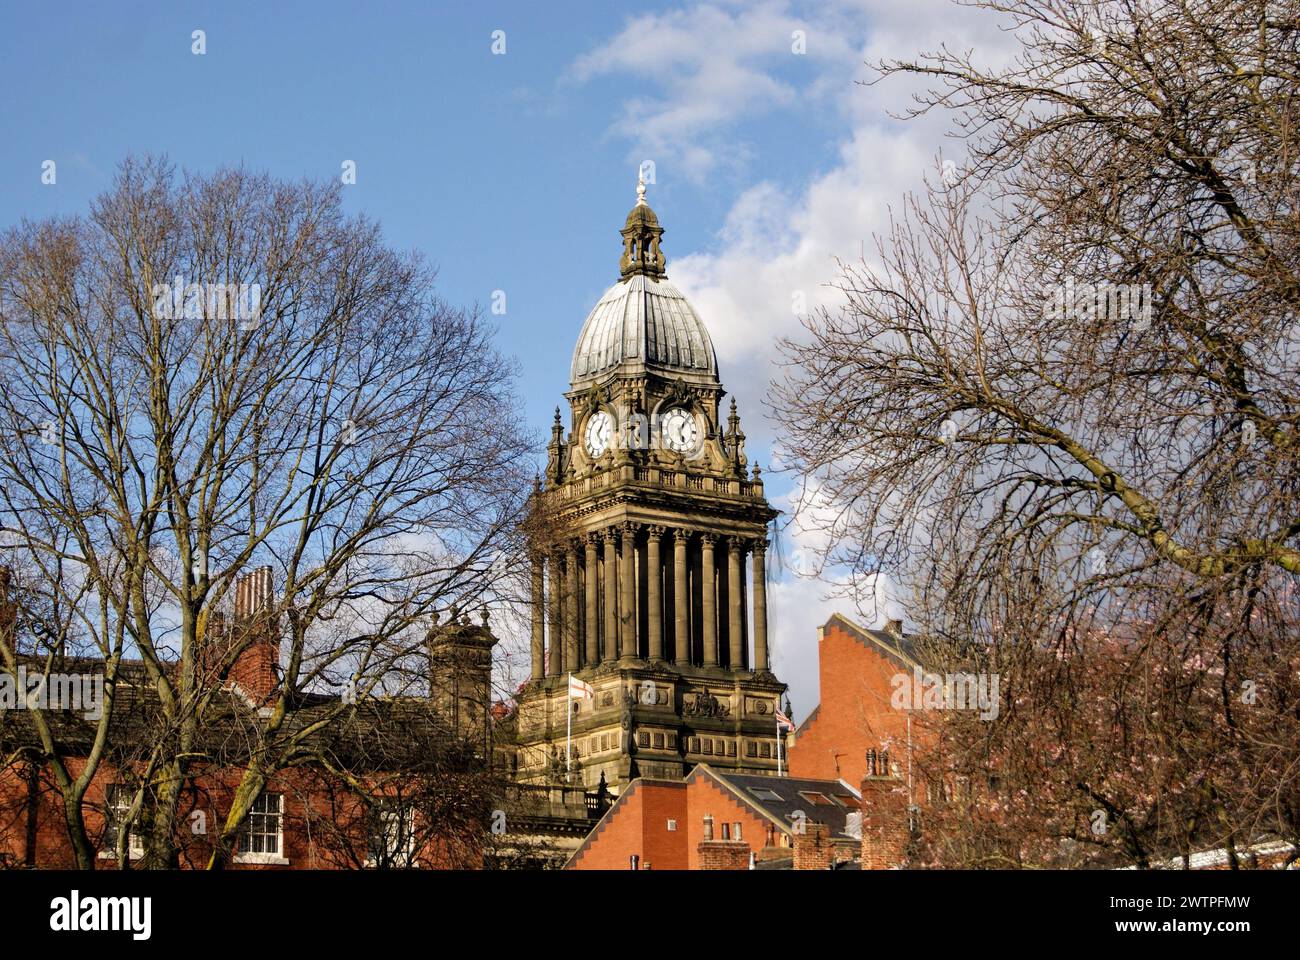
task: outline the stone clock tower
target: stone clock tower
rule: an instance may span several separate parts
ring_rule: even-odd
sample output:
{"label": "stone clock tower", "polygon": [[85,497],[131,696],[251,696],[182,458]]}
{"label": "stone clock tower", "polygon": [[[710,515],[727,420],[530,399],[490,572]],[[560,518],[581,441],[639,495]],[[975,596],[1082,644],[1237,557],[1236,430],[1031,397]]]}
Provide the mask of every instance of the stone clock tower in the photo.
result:
{"label": "stone clock tower", "polygon": [[[767,524],[778,514],[766,501],[757,465],[750,472],[734,400],[724,418],[716,357],[705,324],[666,275],[659,220],[645,201],[645,183],[623,227],[619,280],[599,300],[581,330],[573,356],[568,401],[571,428],[567,436],[557,407],[546,472],[534,495],[531,678],[519,696],[517,778],[524,783],[570,782],[594,787],[602,776],[617,790],[635,776],[679,778],[698,763],[748,773],[777,773],[775,710],[786,688],[769,670],[765,561]],[[570,674],[592,691],[594,696],[568,696]]]}

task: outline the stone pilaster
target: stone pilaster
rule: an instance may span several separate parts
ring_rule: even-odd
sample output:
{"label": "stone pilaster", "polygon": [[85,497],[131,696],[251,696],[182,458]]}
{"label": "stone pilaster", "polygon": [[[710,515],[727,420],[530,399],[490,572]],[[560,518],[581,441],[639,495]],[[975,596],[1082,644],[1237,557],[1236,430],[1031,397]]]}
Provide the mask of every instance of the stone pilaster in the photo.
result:
{"label": "stone pilaster", "polygon": [[563,633],[565,669],[570,672],[579,669],[579,598],[580,588],[578,570],[578,546],[576,541],[570,541],[567,546],[564,576],[564,602]]}
{"label": "stone pilaster", "polygon": [[744,611],[743,603],[744,595],[742,579],[743,575],[743,555],[745,547],[745,539],[738,537],[728,537],[727,542],[728,568],[727,590],[728,598],[728,636],[729,668],[733,671],[742,668],[744,657],[743,643],[744,639],[743,629]]}
{"label": "stone pilaster", "polygon": [[586,665],[594,665],[600,661],[599,632],[598,581],[599,577],[597,553],[599,538],[598,534],[588,534],[584,539],[585,552],[584,561],[584,589],[585,613],[584,620]]}
{"label": "stone pilaster", "polygon": [[618,583],[616,550],[617,546],[617,535],[615,529],[611,528],[602,532],[604,548],[604,580],[603,589],[604,621],[604,661],[611,662],[618,658]]}
{"label": "stone pilaster", "polygon": [[674,662],[688,664],[691,657],[690,618],[690,608],[687,583],[687,550],[689,538],[689,532],[680,528],[673,531],[674,551],[674,570],[675,641],[672,658]]}
{"label": "stone pilaster", "polygon": [[702,570],[703,662],[705,666],[718,665],[718,649],[716,597],[716,569],[714,555],[715,535],[703,534],[701,538]]}
{"label": "stone pilaster", "polygon": [[649,526],[647,530],[647,600],[648,650],[649,660],[656,661],[663,661],[663,627],[662,616],[663,606],[662,585],[663,571],[660,548],[665,530],[660,526]]}
{"label": "stone pilaster", "polygon": [[619,638],[621,658],[635,658],[638,654],[637,631],[637,589],[635,559],[636,536],[638,525],[631,522],[623,522],[621,529],[621,539],[620,552],[621,559],[619,575],[620,579]]}
{"label": "stone pilaster", "polygon": [[768,644],[765,554],[768,541],[764,538],[759,538],[753,542],[752,567],[755,659],[754,669],[758,671],[766,671],[770,669]]}
{"label": "stone pilaster", "polygon": [[532,559],[531,610],[531,675],[533,680],[541,680],[545,675],[544,645],[545,641],[544,572],[544,562],[541,554],[533,554]]}

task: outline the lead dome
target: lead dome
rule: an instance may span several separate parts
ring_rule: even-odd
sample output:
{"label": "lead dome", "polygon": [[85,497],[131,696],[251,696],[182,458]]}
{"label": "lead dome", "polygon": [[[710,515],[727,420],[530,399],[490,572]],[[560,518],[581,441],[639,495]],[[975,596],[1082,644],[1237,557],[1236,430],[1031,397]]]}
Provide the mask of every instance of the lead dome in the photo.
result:
{"label": "lead dome", "polygon": [[587,386],[616,371],[631,374],[650,372],[679,376],[692,381],[717,383],[718,373],[716,355],[705,324],[683,294],[666,276],[660,242],[663,232],[656,215],[645,201],[645,182],[638,184],[638,200],[622,227],[623,247],[619,281],[608,289],[589,314],[580,333],[571,363],[571,382],[574,389]]}

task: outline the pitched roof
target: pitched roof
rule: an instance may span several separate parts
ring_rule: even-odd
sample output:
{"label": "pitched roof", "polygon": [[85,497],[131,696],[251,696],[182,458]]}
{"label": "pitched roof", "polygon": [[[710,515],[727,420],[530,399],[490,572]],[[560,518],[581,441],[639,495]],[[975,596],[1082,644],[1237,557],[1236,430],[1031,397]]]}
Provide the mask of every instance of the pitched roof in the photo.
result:
{"label": "pitched roof", "polygon": [[743,802],[777,825],[784,833],[793,834],[798,821],[808,821],[826,824],[833,840],[860,839],[860,792],[843,780],[826,780],[737,774],[712,768],[702,763],[694,769],[687,780],[703,774],[711,777]]}
{"label": "pitched roof", "polygon": [[[433,701],[423,697],[365,698],[348,705],[337,695],[304,692],[295,697],[276,740],[283,744],[301,734],[296,752],[326,756],[343,765],[359,770],[407,770],[434,769],[447,763],[470,762],[469,747],[452,733]],[[176,733],[162,709],[158,692],[141,661],[123,660],[119,666],[108,735],[110,758],[125,759]],[[244,763],[264,721],[258,711],[234,690],[217,690],[201,717],[198,749],[218,762]],[[84,755],[95,739],[99,721],[82,710],[45,708],[40,712],[51,732],[57,750],[68,756]],[[0,749],[40,748],[41,741],[30,709],[0,710]],[[104,660],[69,656],[59,661],[56,671],[65,674],[103,675]]]}
{"label": "pitched roof", "polygon": [[869,629],[858,624],[837,612],[832,614],[823,627],[837,626],[863,645],[880,651],[910,667],[921,665],[922,655],[915,638],[907,635],[898,635],[886,630]]}

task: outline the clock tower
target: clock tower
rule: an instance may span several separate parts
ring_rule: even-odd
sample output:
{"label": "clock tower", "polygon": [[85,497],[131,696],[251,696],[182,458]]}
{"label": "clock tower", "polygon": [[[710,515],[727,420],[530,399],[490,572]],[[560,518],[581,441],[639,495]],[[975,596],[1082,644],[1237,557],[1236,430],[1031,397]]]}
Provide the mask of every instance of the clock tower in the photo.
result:
{"label": "clock tower", "polygon": [[758,467],[750,468],[734,399],[725,414],[716,357],[704,322],[666,275],[660,222],[646,201],[644,183],[621,231],[620,277],[592,309],[577,339],[566,397],[570,428],[567,433],[557,407],[546,469],[533,497],[531,677],[519,697],[516,774],[522,783],[568,782],[594,788],[603,777],[617,791],[635,777],[680,778],[698,763],[746,773],[778,773],[776,710],[786,687],[770,672],[765,571],[767,525],[778,514],[766,501]]}

